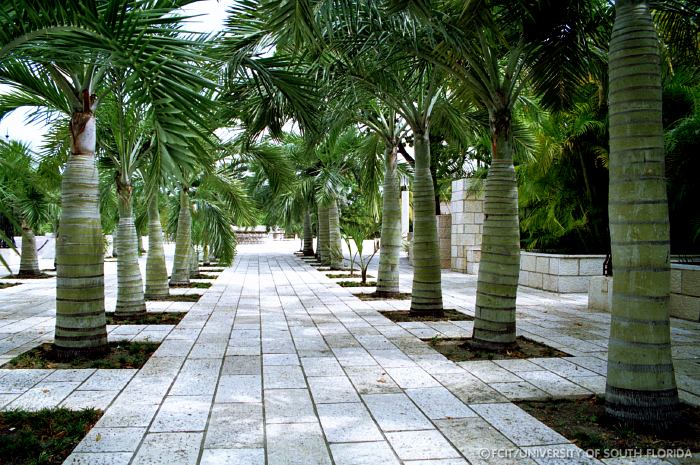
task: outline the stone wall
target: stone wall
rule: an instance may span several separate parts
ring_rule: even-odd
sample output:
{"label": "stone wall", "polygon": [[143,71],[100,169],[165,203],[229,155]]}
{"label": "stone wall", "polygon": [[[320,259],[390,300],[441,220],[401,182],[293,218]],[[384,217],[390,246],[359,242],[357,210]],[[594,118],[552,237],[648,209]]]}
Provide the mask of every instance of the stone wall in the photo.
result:
{"label": "stone wall", "polygon": [[452,215],[448,214],[441,215],[437,215],[437,222],[441,269],[451,269],[451,247],[452,225]]}
{"label": "stone wall", "polygon": [[[700,321],[700,266],[671,263],[671,283],[670,310],[671,316],[697,322]],[[588,307],[591,309],[609,312],[611,308],[612,284],[614,278],[610,277],[597,276],[592,278],[590,283]]]}
{"label": "stone wall", "polygon": [[521,252],[519,284],[530,287],[558,293],[588,293],[590,277],[602,275],[605,255],[579,255],[547,254],[531,252]]}
{"label": "stone wall", "polygon": [[481,250],[481,239],[484,219],[483,208],[483,192],[476,193],[469,190],[471,179],[452,181],[452,195],[451,210],[452,214],[451,269],[454,271],[471,274],[477,274]]}

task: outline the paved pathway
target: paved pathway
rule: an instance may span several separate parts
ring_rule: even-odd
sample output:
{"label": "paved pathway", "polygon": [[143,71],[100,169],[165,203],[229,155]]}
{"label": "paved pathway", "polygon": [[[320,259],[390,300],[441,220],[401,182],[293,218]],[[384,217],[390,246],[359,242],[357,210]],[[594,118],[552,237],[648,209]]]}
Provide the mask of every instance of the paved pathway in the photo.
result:
{"label": "paved pathway", "polygon": [[[110,327],[110,339],[147,337],[164,341],[154,355],[141,370],[0,370],[0,407],[95,406],[107,411],[69,458],[68,464],[415,464],[559,464],[596,463],[568,441],[515,406],[508,400],[583,395],[603,391],[608,315],[587,311],[585,295],[563,296],[522,288],[519,297],[519,332],[570,353],[573,357],[489,362],[450,362],[419,339],[435,335],[462,336],[471,333],[471,322],[394,324],[378,313],[377,309],[408,309],[408,301],[364,302],[291,254],[298,242],[241,247],[234,266],[223,273],[176,327]],[[52,337],[53,279],[0,290],[0,356],[6,359]],[[674,319],[673,330],[677,375],[684,399],[700,405],[700,325]],[[473,313],[475,277],[448,272],[443,275],[446,306]],[[402,283],[410,286],[410,267],[402,268]],[[606,460],[608,464],[669,462]]]}

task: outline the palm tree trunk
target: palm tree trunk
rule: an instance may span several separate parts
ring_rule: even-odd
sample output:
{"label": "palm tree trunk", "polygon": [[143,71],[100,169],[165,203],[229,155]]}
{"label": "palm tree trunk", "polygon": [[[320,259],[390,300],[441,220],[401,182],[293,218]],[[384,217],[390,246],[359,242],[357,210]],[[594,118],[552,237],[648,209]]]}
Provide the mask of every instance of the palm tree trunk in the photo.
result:
{"label": "palm tree trunk", "polygon": [[134,222],[132,203],[132,189],[130,185],[118,181],[117,191],[119,207],[118,239],[116,245],[118,252],[117,266],[118,284],[117,298],[115,315],[124,318],[137,318],[146,314],[143,283],[138,261],[138,245],[137,234]]}
{"label": "palm tree trunk", "polygon": [[329,221],[328,208],[319,206],[318,211],[319,234],[318,235],[319,244],[317,247],[317,251],[319,254],[319,259],[322,264],[326,265],[330,264],[329,249],[330,242],[329,237]]}
{"label": "palm tree trunk", "polygon": [[414,271],[410,312],[419,315],[432,315],[441,316],[443,312],[440,259],[437,229],[437,221],[435,213],[435,196],[430,169],[430,155],[429,134],[426,128],[425,134],[415,133],[415,163],[414,186]]}
{"label": "palm tree trunk", "polygon": [[481,254],[477,285],[473,344],[481,347],[499,350],[514,344],[516,336],[516,301],[520,263],[520,254],[517,182],[512,158],[511,110],[505,108],[490,112],[493,160],[486,180],[484,200],[484,220]]}
{"label": "palm tree trunk", "polygon": [[203,249],[203,257],[202,261],[204,266],[209,266],[210,264],[209,246],[207,242],[204,242]]}
{"label": "palm tree trunk", "polygon": [[313,243],[313,232],[311,226],[311,220],[310,213],[306,209],[304,219],[304,227],[303,232],[304,236],[303,243],[303,256],[314,256]]}
{"label": "palm tree trunk", "polygon": [[385,172],[383,190],[383,200],[381,242],[376,293],[386,297],[390,297],[399,293],[399,256],[401,245],[401,216],[399,179],[397,173],[397,147],[386,147],[385,152]]}
{"label": "palm tree trunk", "polygon": [[149,246],[147,258],[146,273],[146,280],[145,297],[149,298],[158,297],[165,297],[169,295],[168,279],[166,261],[164,252],[162,227],[160,219],[157,193],[149,201],[148,209],[149,223]]}
{"label": "palm tree trunk", "polygon": [[329,252],[330,266],[332,270],[341,270],[343,266],[342,239],[340,229],[339,211],[338,207],[337,200],[333,199],[328,209],[329,239]]}
{"label": "palm tree trunk", "polygon": [[67,359],[79,356],[91,356],[108,352],[104,298],[104,260],[102,230],[99,211],[98,176],[95,161],[96,127],[94,115],[88,110],[72,114],[70,128],[72,137],[71,152],[63,174],[62,187],[62,206],[56,248],[57,283],[56,288],[56,321],[54,343],[57,357]]}
{"label": "palm tree trunk", "polygon": [[190,269],[189,267],[190,279],[199,274],[199,254],[193,245],[190,248]]}
{"label": "palm tree trunk", "polygon": [[170,284],[189,284],[190,259],[191,233],[191,217],[189,199],[186,188],[183,188],[180,193],[180,210],[178,220],[178,226],[176,236],[176,248]]}
{"label": "palm tree trunk", "polygon": [[35,277],[41,274],[38,259],[35,236],[33,230],[23,220],[21,227],[21,233],[22,241],[20,266],[18,274],[18,278],[29,277]]}
{"label": "palm tree trunk", "polygon": [[617,1],[617,13],[609,51],[610,101],[610,178],[609,215],[614,274],[606,392],[606,412],[616,419],[658,429],[665,429],[678,419],[679,404],[671,353],[669,307],[670,283],[670,239],[666,185],[664,174],[664,143],[661,114],[661,71],[657,37],[646,1]]}

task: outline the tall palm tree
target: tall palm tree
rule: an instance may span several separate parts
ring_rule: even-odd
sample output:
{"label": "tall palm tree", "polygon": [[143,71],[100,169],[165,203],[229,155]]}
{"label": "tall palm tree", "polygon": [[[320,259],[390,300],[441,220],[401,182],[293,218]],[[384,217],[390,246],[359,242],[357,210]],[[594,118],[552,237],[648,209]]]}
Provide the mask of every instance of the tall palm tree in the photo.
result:
{"label": "tall palm tree", "polygon": [[95,112],[106,89],[102,87],[108,69],[128,70],[131,74],[126,83],[134,99],[149,103],[153,107],[159,150],[171,159],[181,157],[188,161],[194,157],[183,134],[200,132],[205,120],[200,115],[208,109],[198,89],[212,85],[196,67],[198,56],[198,42],[178,34],[178,8],[189,2],[114,0],[99,2],[62,2],[10,0],[2,3],[0,12],[0,83],[10,85],[14,92],[4,98],[3,110],[23,106],[50,107],[70,116],[71,154],[63,174],[61,219],[56,251],[57,275],[57,312],[54,344],[58,357],[70,357],[102,353],[108,350],[104,309],[104,276],[101,229],[98,208],[98,177],[95,165],[96,125]]}
{"label": "tall palm tree", "polygon": [[609,51],[610,187],[609,205],[611,242],[614,273],[612,296],[612,314],[606,389],[606,412],[617,419],[657,429],[664,429],[676,422],[679,412],[679,403],[671,351],[669,308],[670,280],[670,251],[668,209],[664,170],[664,139],[662,122],[661,71],[658,39],[647,2],[636,0],[617,0],[616,5],[616,18]]}

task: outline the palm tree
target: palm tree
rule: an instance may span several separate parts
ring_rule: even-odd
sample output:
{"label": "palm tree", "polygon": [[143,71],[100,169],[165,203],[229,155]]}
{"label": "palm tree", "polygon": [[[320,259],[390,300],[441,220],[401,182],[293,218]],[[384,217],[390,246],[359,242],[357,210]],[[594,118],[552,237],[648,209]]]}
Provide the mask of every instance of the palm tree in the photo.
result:
{"label": "palm tree", "polygon": [[679,403],[671,351],[669,308],[670,283],[668,206],[664,173],[664,142],[662,120],[660,55],[657,35],[647,2],[635,0],[617,0],[616,5],[616,18],[609,51],[610,187],[609,205],[611,242],[614,270],[611,330],[609,342],[606,410],[608,414],[622,421],[656,429],[666,429],[678,419]]}
{"label": "palm tree", "polygon": [[190,185],[183,184],[179,186],[178,200],[179,200],[177,211],[177,221],[175,254],[170,281],[170,285],[185,285],[189,284],[190,274],[190,256],[192,244],[192,224],[191,207],[189,193]]}
{"label": "palm tree", "polygon": [[196,152],[189,152],[185,134],[200,132],[205,120],[199,116],[208,108],[198,90],[203,86],[213,86],[196,67],[198,42],[177,34],[177,9],[188,2],[142,2],[134,0],[114,0],[102,2],[32,2],[16,0],[3,2],[0,10],[0,83],[10,85],[14,92],[3,97],[3,111],[22,106],[50,107],[70,116],[71,154],[63,174],[60,228],[57,243],[57,313],[54,343],[57,356],[68,357],[97,354],[108,351],[104,307],[103,242],[98,209],[98,177],[95,165],[96,125],[95,112],[106,89],[102,88],[107,71],[113,69],[128,70],[130,78],[125,82],[133,99],[150,103],[154,112],[158,149],[171,159],[181,157],[190,161]]}
{"label": "palm tree", "polygon": [[4,217],[12,220],[21,230],[22,244],[20,265],[17,277],[22,278],[31,278],[43,275],[39,267],[35,236],[35,232],[42,226],[58,216],[58,199],[56,193],[51,187],[51,183],[42,177],[38,166],[35,166],[34,156],[28,146],[18,142],[12,141],[8,142],[0,141],[0,212]]}

